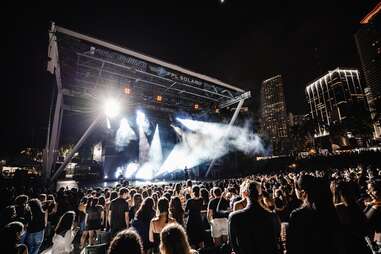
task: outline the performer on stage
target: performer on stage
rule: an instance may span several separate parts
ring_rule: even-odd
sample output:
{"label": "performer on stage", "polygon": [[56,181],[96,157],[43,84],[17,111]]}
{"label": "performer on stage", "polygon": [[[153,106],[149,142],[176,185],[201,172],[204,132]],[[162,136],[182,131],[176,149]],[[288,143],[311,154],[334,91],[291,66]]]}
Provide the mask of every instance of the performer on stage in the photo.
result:
{"label": "performer on stage", "polygon": [[189,171],[187,167],[188,166],[185,166],[184,171],[184,177],[185,179],[183,180],[187,180],[189,177]]}

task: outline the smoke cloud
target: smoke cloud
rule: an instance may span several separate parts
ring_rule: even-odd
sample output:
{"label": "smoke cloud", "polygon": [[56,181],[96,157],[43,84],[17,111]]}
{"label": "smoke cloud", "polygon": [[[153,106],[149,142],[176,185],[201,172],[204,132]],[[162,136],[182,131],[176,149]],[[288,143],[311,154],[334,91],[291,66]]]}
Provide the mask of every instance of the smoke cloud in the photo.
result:
{"label": "smoke cloud", "polygon": [[177,127],[175,129],[176,132],[181,135],[182,141],[174,147],[166,160],[160,168],[159,174],[170,172],[187,167],[190,168],[211,160],[215,158],[219,158],[233,151],[240,151],[248,155],[252,155],[265,152],[261,138],[250,130],[249,126],[247,125],[243,127],[233,126],[230,127],[226,124],[205,122],[178,118],[177,120],[188,129],[184,131]]}

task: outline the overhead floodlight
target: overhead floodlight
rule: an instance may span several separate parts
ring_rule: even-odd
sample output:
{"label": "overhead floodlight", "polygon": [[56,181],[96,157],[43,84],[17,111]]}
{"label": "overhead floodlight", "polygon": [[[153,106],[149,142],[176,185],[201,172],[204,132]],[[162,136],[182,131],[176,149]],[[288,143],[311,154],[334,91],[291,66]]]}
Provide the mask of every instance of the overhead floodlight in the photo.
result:
{"label": "overhead floodlight", "polygon": [[112,118],[116,117],[120,112],[120,106],[119,102],[116,99],[110,98],[106,100],[104,104],[104,112],[107,117]]}

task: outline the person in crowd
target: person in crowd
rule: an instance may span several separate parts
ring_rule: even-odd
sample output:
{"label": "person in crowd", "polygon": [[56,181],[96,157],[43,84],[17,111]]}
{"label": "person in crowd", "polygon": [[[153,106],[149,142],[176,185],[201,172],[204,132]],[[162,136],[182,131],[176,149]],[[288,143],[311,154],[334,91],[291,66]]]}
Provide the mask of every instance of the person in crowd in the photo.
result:
{"label": "person in crowd", "polygon": [[[227,211],[230,205],[228,201],[222,196],[222,192],[219,187],[215,187],[213,191],[214,198],[209,201],[208,207],[208,211],[207,215],[211,226],[211,233],[215,245],[218,246],[227,241],[228,231],[228,218],[227,220],[228,213],[220,212],[221,211]],[[218,210],[217,212],[217,208],[219,208]]]}
{"label": "person in crowd", "polygon": [[88,237],[89,233],[86,229],[86,208],[88,200],[88,199],[86,196],[81,199],[78,209],[78,218],[81,235],[80,244],[80,249],[83,249],[87,244]]}
{"label": "person in crowd", "polygon": [[155,217],[154,202],[155,201],[151,198],[149,197],[145,199],[136,213],[131,225],[138,233],[139,234],[142,241],[144,252],[147,252],[150,247],[149,233],[151,220]]}
{"label": "person in crowd", "polygon": [[96,243],[95,242],[96,236],[99,235],[100,231],[103,227],[102,222],[103,222],[104,210],[102,206],[98,204],[99,199],[96,197],[90,197],[87,202],[86,209],[86,217],[85,228],[89,235],[89,242],[91,245]]}
{"label": "person in crowd", "polygon": [[152,245],[154,253],[158,253],[159,249],[160,239],[160,234],[162,230],[167,224],[173,223],[177,222],[174,219],[169,216],[169,202],[167,198],[162,197],[158,201],[157,209],[157,213],[156,217],[151,220],[149,231],[149,239]]}
{"label": "person in crowd", "polygon": [[128,228],[129,222],[129,207],[127,202],[128,194],[128,189],[123,187],[119,190],[119,197],[111,201],[109,215],[109,222],[111,227],[111,231],[113,235],[122,230]]}
{"label": "person in crowd", "polygon": [[364,211],[367,219],[368,224],[370,228],[370,236],[381,251],[381,179],[380,178],[376,179],[369,180],[368,187],[367,193],[368,192],[371,198],[370,202],[367,205]]}
{"label": "person in crowd", "polygon": [[68,211],[63,214],[59,220],[59,221],[55,230],[55,234],[52,241],[53,242],[53,246],[51,248],[50,253],[53,254],[71,254],[74,248],[72,243],[77,232],[78,232],[79,228],[74,228],[75,220],[76,215],[74,211]]}
{"label": "person in crowd", "polygon": [[337,198],[335,205],[336,211],[341,224],[343,229],[344,236],[345,252],[348,254],[362,253],[367,254],[371,254],[371,251],[366,244],[365,237],[368,233],[368,229],[365,215],[358,204],[356,202],[355,193],[353,190],[353,185],[349,182],[339,182],[335,189],[334,193]]}
{"label": "person in crowd", "polygon": [[177,196],[172,196],[170,202],[169,207],[170,205],[170,216],[175,219],[177,223],[183,226],[184,226],[184,210],[182,206],[180,198]]}
{"label": "person in crowd", "polygon": [[17,216],[15,207],[14,205],[10,205],[6,207],[1,211],[2,216],[0,216],[0,228],[4,227],[4,226],[13,221],[15,221]]}
{"label": "person in crowd", "polygon": [[44,211],[43,212],[41,201],[38,199],[30,199],[29,204],[31,215],[31,219],[29,223],[27,228],[27,232],[25,242],[27,245],[29,254],[38,254],[44,239],[44,234],[45,228],[47,224],[47,219],[48,214]]}
{"label": "person in crowd", "polygon": [[24,226],[21,222],[15,221],[8,224],[2,228],[0,232],[1,246],[1,253],[18,254],[28,254],[28,249],[26,245],[20,243],[21,238],[25,231],[24,230]]}
{"label": "person in crowd", "polygon": [[233,211],[236,211],[241,210],[245,208],[247,204],[247,185],[249,182],[248,180],[244,180],[241,185],[240,188],[240,199],[236,198],[235,200],[237,201],[233,202]]}
{"label": "person in crowd", "polygon": [[188,241],[186,233],[183,227],[178,224],[170,224],[166,226],[165,226],[162,231],[160,235],[160,254],[197,254],[198,252],[192,249],[191,248]]}
{"label": "person in crowd", "polygon": [[143,254],[143,247],[142,242],[139,235],[133,230],[132,229],[128,229],[120,232],[115,236],[110,245],[107,253],[110,254],[119,254],[123,253],[130,254]]}
{"label": "person in crowd", "polygon": [[287,233],[287,253],[292,254],[296,254],[309,253],[313,254],[322,253],[344,253],[343,237],[340,233],[340,228],[339,220],[332,202],[332,195],[328,183],[311,175],[301,175],[295,182],[295,186],[297,197],[303,201],[303,205],[291,213]]}
{"label": "person in crowd", "polygon": [[[31,219],[31,214],[30,209],[28,203],[29,197],[26,195],[20,195],[15,198],[15,204],[16,216],[15,220],[21,222],[27,227]],[[26,234],[22,237],[21,242],[22,243],[24,243],[26,235]]]}
{"label": "person in crowd", "polygon": [[185,211],[188,215],[188,218],[186,226],[188,237],[191,245],[195,248],[202,248],[204,245],[204,231],[202,219],[201,212],[203,201],[200,197],[200,187],[196,185],[192,189],[192,197],[187,200],[186,204]]}
{"label": "person in crowd", "polygon": [[139,193],[135,193],[133,196],[133,200],[132,205],[129,211],[129,219],[131,220],[135,218],[135,215],[138,210],[140,207],[143,201],[143,198],[141,194]]}
{"label": "person in crowd", "polygon": [[250,254],[254,253],[259,254],[272,254],[278,253],[277,238],[278,237],[275,232],[275,226],[272,214],[261,206],[259,201],[261,193],[260,184],[254,181],[247,182],[247,206],[243,209],[231,213],[229,217],[229,236],[231,247],[236,254]]}

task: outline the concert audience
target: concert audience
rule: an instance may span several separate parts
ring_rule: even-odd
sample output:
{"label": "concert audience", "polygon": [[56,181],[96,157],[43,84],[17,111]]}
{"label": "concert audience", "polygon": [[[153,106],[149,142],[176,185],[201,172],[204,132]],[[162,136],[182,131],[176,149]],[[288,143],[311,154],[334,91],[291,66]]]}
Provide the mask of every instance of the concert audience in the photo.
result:
{"label": "concert audience", "polygon": [[352,168],[343,170],[329,169],[322,171],[308,171],[304,170],[258,174],[242,178],[198,182],[194,181],[138,186],[119,184],[112,188],[60,188],[56,193],[36,186],[32,188],[27,186],[0,187],[2,192],[1,215],[1,225],[2,252],[7,253],[75,253],[96,251],[100,253],[106,252],[108,246],[108,253],[196,253],[191,247],[201,253],[286,253],[290,254],[309,253],[377,253],[381,248],[381,170],[375,169]]}

